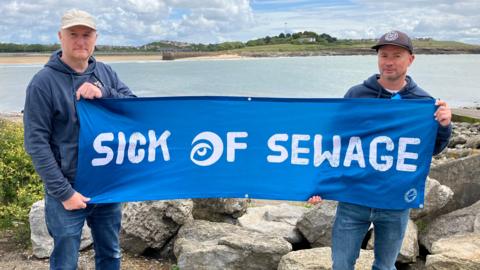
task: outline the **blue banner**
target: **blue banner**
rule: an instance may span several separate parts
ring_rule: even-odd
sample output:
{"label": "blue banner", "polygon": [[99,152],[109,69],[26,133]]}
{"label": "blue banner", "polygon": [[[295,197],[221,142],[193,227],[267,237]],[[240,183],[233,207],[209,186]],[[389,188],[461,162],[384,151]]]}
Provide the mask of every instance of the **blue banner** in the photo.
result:
{"label": "blue banner", "polygon": [[299,99],[220,97],[169,97],[154,98],[81,100],[77,104],[77,111],[80,121],[80,131],[78,165],[74,188],[95,203],[192,198],[248,198],[304,201],[316,193],[327,199],[353,203],[379,208],[398,209],[423,207],[425,179],[429,171],[437,128],[433,115],[435,110],[434,100],[338,99]]}

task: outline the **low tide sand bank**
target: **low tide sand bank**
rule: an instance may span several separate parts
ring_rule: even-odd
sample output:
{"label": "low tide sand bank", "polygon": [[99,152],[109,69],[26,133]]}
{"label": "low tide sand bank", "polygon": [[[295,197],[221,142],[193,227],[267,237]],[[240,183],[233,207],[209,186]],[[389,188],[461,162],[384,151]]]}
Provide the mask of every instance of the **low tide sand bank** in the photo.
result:
{"label": "low tide sand bank", "polygon": [[[0,64],[43,64],[47,62],[50,56],[48,55],[23,55],[21,56],[0,56]],[[155,61],[162,60],[162,55],[101,55],[96,57],[99,61],[106,62],[129,61]]]}
{"label": "low tide sand bank", "polygon": [[[49,60],[50,55],[45,55],[0,55],[0,64],[44,64]],[[135,61],[158,61],[162,60],[162,54],[156,55],[100,55],[96,56],[96,59],[103,62],[112,62]],[[243,58],[236,54],[219,54],[217,55],[206,55],[195,57],[183,57],[180,59],[197,60],[221,60],[238,59]]]}

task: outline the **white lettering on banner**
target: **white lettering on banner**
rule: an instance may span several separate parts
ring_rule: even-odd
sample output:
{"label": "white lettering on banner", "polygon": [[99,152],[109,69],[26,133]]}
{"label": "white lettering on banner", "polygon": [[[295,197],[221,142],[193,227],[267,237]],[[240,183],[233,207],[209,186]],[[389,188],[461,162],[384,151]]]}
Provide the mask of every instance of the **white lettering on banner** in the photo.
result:
{"label": "white lettering on banner", "polygon": [[[319,134],[313,135],[313,143],[311,135],[305,134],[291,134],[279,133],[271,136],[267,142],[268,149],[272,152],[265,159],[270,163],[284,163],[290,158],[290,164],[307,166],[313,157],[313,167],[319,167],[327,160],[329,166],[335,168],[341,166],[348,167],[357,166],[363,169],[367,166],[366,162],[375,170],[382,172],[392,169],[405,172],[415,172],[418,166],[411,161],[418,160],[418,152],[408,152],[407,148],[411,145],[419,145],[421,142],[420,138],[399,137],[397,149],[395,143],[389,136],[377,136],[370,141],[369,147],[363,148],[362,139],[357,136],[349,137],[342,163],[342,144],[340,135],[333,135],[331,141]],[[152,162],[156,161],[157,148],[160,148],[164,161],[170,161],[170,154],[167,140],[172,133],[166,129],[158,138],[155,130],[148,130],[148,137],[139,132],[133,132],[127,139],[124,132],[118,132],[116,138],[114,132],[100,133],[93,141],[93,148],[101,157],[93,158],[91,162],[92,166],[105,166],[112,162],[115,157],[115,164],[120,165],[125,162],[125,155],[130,163],[137,164],[145,161]],[[220,160],[226,147],[226,161],[231,163],[236,161],[236,154],[238,150],[245,150],[249,147],[245,140],[249,134],[243,131],[227,132],[225,145],[220,136],[210,131],[205,131],[196,135],[192,141],[192,148],[190,154],[191,161],[198,166],[211,166]],[[331,142],[330,150],[324,147],[324,141]],[[108,145],[114,145],[117,143],[116,152]],[[368,151],[365,156],[364,151]]]}
{"label": "white lettering on banner", "polygon": [[269,149],[276,152],[280,152],[280,155],[268,155],[267,157],[267,161],[271,163],[281,163],[285,161],[288,157],[288,152],[286,148],[280,145],[275,144],[277,141],[284,142],[288,141],[288,134],[276,134],[272,136],[271,136],[268,141],[268,145]]}
{"label": "white lettering on banner", "polygon": [[405,171],[412,172],[416,171],[417,167],[416,165],[406,164],[404,163],[406,158],[407,159],[414,159],[414,160],[418,159],[418,153],[406,152],[406,149],[408,144],[415,145],[419,145],[422,141],[418,138],[400,138],[399,143],[398,159],[397,162],[396,169],[400,171]]}
{"label": "white lettering on banner", "polygon": [[112,133],[100,133],[95,139],[93,143],[93,146],[96,152],[100,154],[105,154],[107,155],[103,158],[94,158],[92,161],[92,165],[95,166],[102,166],[106,165],[113,159],[114,155],[113,151],[110,147],[102,145],[102,142],[106,142],[113,141],[114,139],[114,134]]}
{"label": "white lettering on banner", "polygon": [[[103,145],[105,144],[103,143],[114,142],[115,139],[114,134],[110,132],[111,133],[101,133],[94,139],[93,146],[94,150],[99,154],[105,155],[104,157],[94,158],[91,162],[92,166],[104,166],[109,164],[114,158],[114,153],[111,147]],[[148,134],[149,143],[148,150],[148,161],[151,162],[155,161],[156,157],[156,148],[161,147],[164,162],[170,160],[170,156],[167,144],[167,139],[171,134],[169,130],[164,131],[157,140],[155,131],[149,129]],[[145,158],[145,149],[140,148],[138,145],[143,146],[147,144],[147,140],[145,136],[139,132],[135,132],[130,135],[128,142],[128,147],[127,156],[129,161],[134,164],[142,162]],[[125,155],[126,143],[126,138],[124,132],[118,132],[117,137],[118,141],[117,152],[117,157],[115,163],[119,165],[123,164]]]}
{"label": "white lettering on banner", "polygon": [[326,158],[329,162],[331,167],[338,167],[340,163],[340,155],[341,143],[341,139],[339,135],[334,135],[333,138],[333,153],[329,151],[326,151],[322,152],[322,135],[315,135],[314,140],[314,166],[317,167],[321,165]]}
{"label": "white lettering on banner", "polygon": [[248,133],[246,132],[228,132],[227,135],[227,161],[230,162],[234,162],[235,160],[235,150],[238,149],[247,149],[247,144],[245,143],[238,143],[234,140],[237,138],[244,138],[248,137]]}
{"label": "white lettering on banner", "polygon": [[[378,158],[378,148],[384,144],[385,150],[389,152],[393,152],[395,148],[395,144],[391,138],[386,136],[377,136],[370,142],[368,160],[373,169],[380,171],[386,171],[393,168],[394,156],[390,155],[382,155]],[[340,135],[333,135],[333,147],[332,151],[323,150],[322,143],[323,135],[315,135],[313,145],[313,166],[318,167],[327,159],[331,167],[337,167],[340,165],[341,141]],[[416,171],[417,166],[413,164],[406,164],[404,160],[409,159],[414,160],[418,159],[418,153],[412,152],[407,152],[407,145],[419,145],[422,141],[418,138],[400,137],[398,143],[396,171],[412,172]],[[289,139],[289,134],[274,134],[268,140],[268,148],[277,154],[271,154],[267,156],[267,161],[271,163],[283,163],[288,159],[289,153],[288,149],[280,143],[287,143]],[[349,140],[343,163],[343,167],[352,167],[352,161],[356,161],[359,167],[365,168],[366,164],[362,144],[361,138],[353,135]],[[291,164],[296,165],[309,165],[309,160],[307,154],[310,154],[310,148],[300,147],[299,142],[307,142],[311,139],[309,135],[295,134],[292,135],[291,150],[292,155]],[[304,154],[301,158],[298,154]]]}
{"label": "white lettering on banner", "polygon": [[299,157],[299,154],[307,154],[311,151],[310,150],[309,148],[299,147],[300,140],[301,141],[307,141],[311,140],[309,135],[299,134],[293,134],[292,137],[292,152],[291,163],[297,165],[308,165],[309,163],[309,159]]}
{"label": "white lettering on banner", "polygon": [[[351,165],[352,160],[356,160],[361,168],[365,168],[365,163],[363,151],[360,137],[354,137],[356,136],[352,137],[351,137],[348,145],[346,155],[344,161],[344,166],[346,167],[350,167]],[[353,152],[356,151],[356,154]]]}
{"label": "white lettering on banner", "polygon": [[123,132],[119,132],[118,135],[118,144],[117,155],[116,164],[122,164],[124,159],[125,153],[126,142],[125,135]]}
{"label": "white lettering on banner", "polygon": [[145,154],[145,150],[143,149],[138,149],[138,152],[136,153],[137,146],[137,142],[141,145],[145,145],[146,143],[146,138],[142,134],[138,132],[134,132],[130,137],[129,142],[128,154],[128,158],[131,163],[140,163],[144,158]]}
{"label": "white lettering on banner", "polygon": [[377,161],[377,147],[379,143],[385,143],[387,147],[385,147],[387,151],[393,151],[394,149],[394,144],[390,137],[384,136],[378,136],[380,137],[375,137],[370,144],[370,150],[369,161],[372,166],[375,170],[381,171],[385,171],[389,170],[392,166],[393,162],[393,157],[391,156],[384,155],[380,156],[380,160],[384,161],[386,163],[380,164]]}
{"label": "white lettering on banner", "polygon": [[150,140],[148,155],[148,161],[152,162],[155,161],[156,153],[155,149],[160,146],[164,160],[165,161],[169,161],[170,157],[168,148],[167,143],[167,138],[171,135],[170,131],[167,130],[162,133],[160,137],[156,141],[156,135],[154,130],[149,130],[148,132],[149,142]]}

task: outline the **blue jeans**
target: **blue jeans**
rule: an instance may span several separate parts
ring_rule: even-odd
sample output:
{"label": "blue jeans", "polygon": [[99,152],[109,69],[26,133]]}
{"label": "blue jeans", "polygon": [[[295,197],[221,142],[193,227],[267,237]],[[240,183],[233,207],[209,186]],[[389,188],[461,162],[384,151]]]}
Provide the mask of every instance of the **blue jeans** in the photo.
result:
{"label": "blue jeans", "polygon": [[404,235],[409,219],[409,209],[401,210],[392,210],[373,208],[347,203],[340,202],[338,205],[332,235],[332,257],[334,270],[353,270],[360,251],[361,245],[371,223],[373,222],[375,238],[374,249],[375,259],[372,269],[377,270],[392,270],[396,269],[394,265],[403,242]]}
{"label": "blue jeans", "polygon": [[60,269],[64,270],[77,268],[77,264],[79,252],[81,235],[83,226],[86,219],[88,225],[91,229],[94,244],[96,269],[120,269],[120,260],[121,256],[119,242],[119,232],[121,225],[121,204],[117,203],[111,204],[87,204],[87,208],[78,210],[69,211],[64,209],[63,204],[52,196],[45,195],[45,218],[49,234],[54,238],[54,247],[50,259],[50,269]]}

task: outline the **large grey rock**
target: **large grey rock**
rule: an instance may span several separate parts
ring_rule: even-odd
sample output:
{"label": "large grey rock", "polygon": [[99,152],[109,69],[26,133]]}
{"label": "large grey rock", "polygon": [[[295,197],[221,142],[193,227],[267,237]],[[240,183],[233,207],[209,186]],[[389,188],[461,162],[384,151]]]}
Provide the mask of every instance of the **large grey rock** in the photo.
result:
{"label": "large grey rock", "polygon": [[126,204],[123,210],[122,227],[120,234],[121,245],[123,249],[135,254],[142,254],[148,248],[160,249],[164,247],[177,232],[182,224],[189,220],[193,219],[192,214],[193,202],[190,200],[174,200],[170,201],[160,201],[138,202],[130,203]]}
{"label": "large grey rock", "polygon": [[475,233],[473,234],[458,235],[441,239],[433,243],[431,250],[433,254],[426,257],[426,270],[449,270],[453,269],[472,270],[476,270],[480,269],[480,233]]}
{"label": "large grey rock", "polygon": [[211,198],[209,199],[193,199],[194,205],[193,212],[193,216],[195,219],[199,219],[216,222],[224,222],[234,224],[237,222],[237,218],[243,215],[246,211],[248,206],[247,199],[221,198]]}
{"label": "large grey rock", "polygon": [[478,151],[477,149],[463,148],[458,148],[460,149],[454,148],[449,148],[442,152],[442,154],[443,156],[450,160],[455,159],[464,158],[475,154],[479,152]]}
{"label": "large grey rock", "polygon": [[420,243],[426,247],[432,253],[432,244],[442,238],[447,238],[456,235],[471,233],[480,233],[480,201],[470,206],[439,217],[434,220],[428,225],[425,233],[420,235]]}
{"label": "large grey rock", "polygon": [[182,226],[178,233],[174,246],[174,252],[177,259],[177,264],[181,270],[186,270],[193,269],[197,270],[218,269],[224,270],[257,269],[276,269],[281,257],[291,251],[291,244],[282,238],[263,234],[238,226],[225,223],[218,223],[201,220],[194,220]]}
{"label": "large grey rock", "polygon": [[299,219],[296,226],[308,241],[312,247],[316,247],[331,246],[331,233],[333,225],[335,215],[336,211],[337,202],[333,201],[323,200],[323,201],[307,212]]}
{"label": "large grey rock", "polygon": [[[29,219],[31,234],[32,250],[35,257],[40,259],[49,257],[53,249],[53,238],[49,235],[45,220],[45,204],[43,199],[34,203],[31,208],[29,215]],[[85,222],[82,230],[82,234],[80,248],[82,250],[90,246],[93,242],[90,229]]]}
{"label": "large grey rock", "polygon": [[268,205],[260,207],[251,207],[247,209],[247,213],[238,219],[238,224],[243,227],[259,232],[284,238],[286,240],[293,244],[297,244],[302,242],[304,238],[303,237],[295,226],[298,220],[307,210],[307,208],[299,206],[295,206],[283,203],[279,205]]}
{"label": "large grey rock", "polygon": [[448,186],[442,185],[436,180],[429,177],[427,177],[425,191],[424,208],[416,209],[412,209],[410,216],[413,220],[416,220],[433,214],[438,211],[445,206],[448,202],[452,200],[454,194],[452,190]]}
{"label": "large grey rock", "polygon": [[480,136],[475,136],[468,138],[465,144],[465,147],[470,148],[476,149],[480,149]]}
{"label": "large grey rock", "polygon": [[453,148],[458,145],[462,145],[466,143],[467,141],[467,139],[462,135],[453,135],[448,144],[449,149],[450,148]]}
{"label": "large grey rock", "polygon": [[[320,248],[315,248],[296,251],[293,251],[283,256],[278,266],[278,270],[328,270],[332,269],[331,251],[330,247],[318,247]],[[373,251],[369,250],[361,250],[359,258],[357,260],[355,267],[356,270],[368,270],[372,269],[372,265],[374,260],[374,255]]]}
{"label": "large grey rock", "polygon": [[[397,262],[404,263],[411,263],[415,262],[418,255],[419,255],[418,234],[418,230],[416,224],[411,220],[409,220],[407,226],[405,234],[399,254],[397,258]],[[374,231],[369,240],[367,245],[367,249],[373,250],[374,246],[374,242],[375,236]]]}
{"label": "large grey rock", "polygon": [[429,176],[438,181],[443,185],[449,186],[454,193],[453,199],[448,203],[436,214],[439,215],[444,214],[467,207],[478,201],[480,197],[480,156],[479,154],[451,161],[435,166],[431,168]]}

